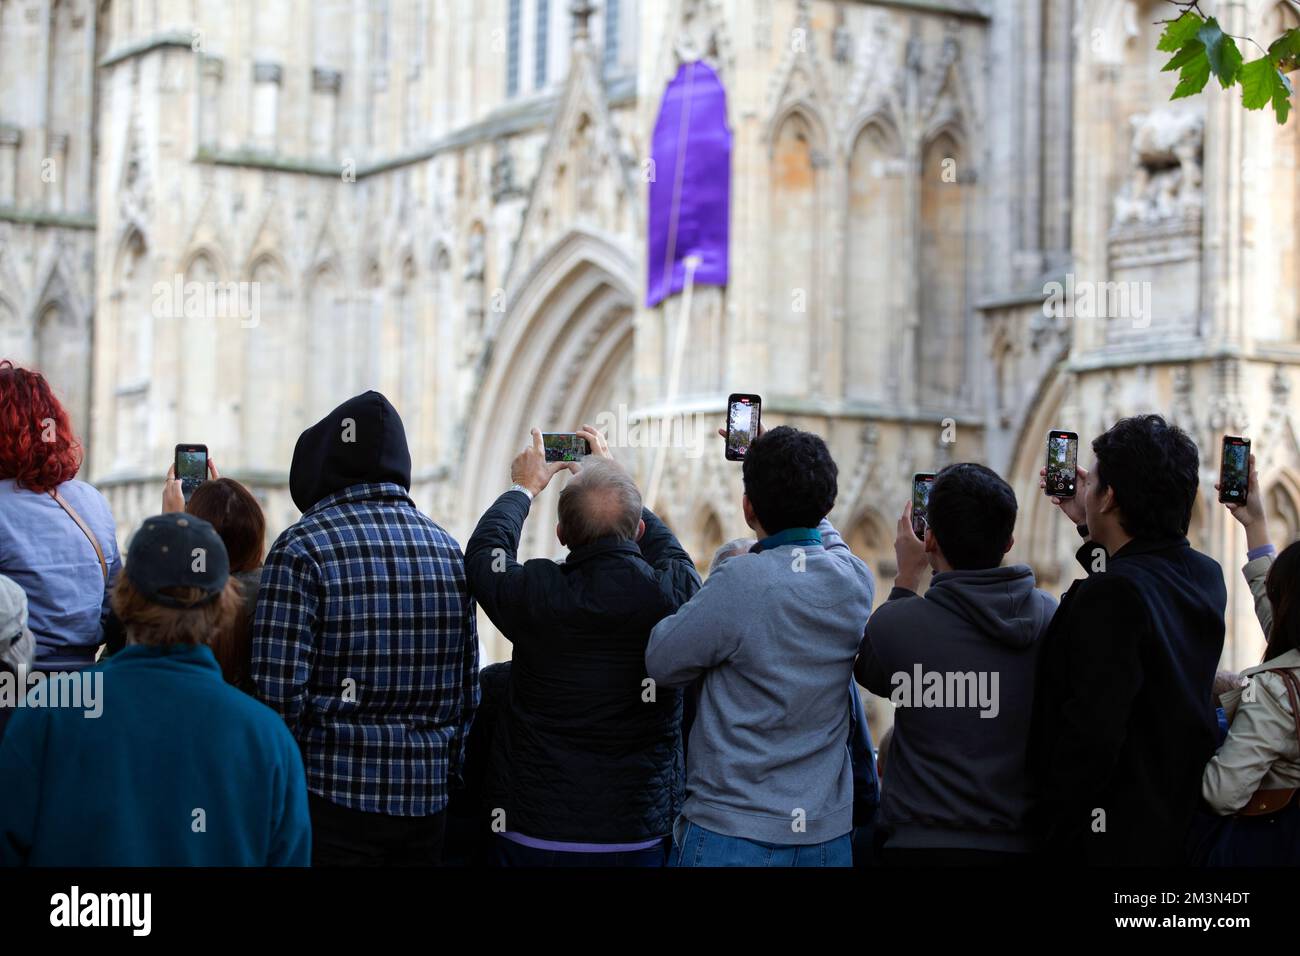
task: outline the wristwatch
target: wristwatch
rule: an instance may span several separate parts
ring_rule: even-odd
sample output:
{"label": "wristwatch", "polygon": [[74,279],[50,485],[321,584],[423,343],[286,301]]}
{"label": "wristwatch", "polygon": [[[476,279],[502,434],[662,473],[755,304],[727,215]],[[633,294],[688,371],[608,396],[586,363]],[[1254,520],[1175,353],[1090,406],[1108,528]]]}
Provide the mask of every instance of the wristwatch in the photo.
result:
{"label": "wristwatch", "polygon": [[519,491],[525,494],[531,502],[534,497],[533,493],[519,483],[513,483],[507,490],[507,492],[514,491]]}

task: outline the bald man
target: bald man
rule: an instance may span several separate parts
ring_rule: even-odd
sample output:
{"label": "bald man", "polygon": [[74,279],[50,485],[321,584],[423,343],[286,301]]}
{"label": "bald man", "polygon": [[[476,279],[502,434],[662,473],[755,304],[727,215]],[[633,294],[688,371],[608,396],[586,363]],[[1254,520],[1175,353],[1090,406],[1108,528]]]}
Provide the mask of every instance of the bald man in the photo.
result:
{"label": "bald man", "polygon": [[[680,690],[660,689],[647,677],[644,656],[651,628],[686,602],[701,586],[693,562],[669,530],[643,503],[635,481],[613,459],[601,433],[586,425],[579,431],[593,451],[583,462],[546,462],[541,433],[534,428],[531,443],[511,464],[512,484],[483,516],[464,550],[470,593],[514,647],[508,693],[494,733],[485,786],[484,825],[493,828],[493,861],[502,866],[663,866],[673,821],[682,806],[684,777],[680,729],[682,702]],[[533,500],[563,469],[575,473],[559,495],[556,537],[569,551],[566,561],[516,560],[518,544]]]}

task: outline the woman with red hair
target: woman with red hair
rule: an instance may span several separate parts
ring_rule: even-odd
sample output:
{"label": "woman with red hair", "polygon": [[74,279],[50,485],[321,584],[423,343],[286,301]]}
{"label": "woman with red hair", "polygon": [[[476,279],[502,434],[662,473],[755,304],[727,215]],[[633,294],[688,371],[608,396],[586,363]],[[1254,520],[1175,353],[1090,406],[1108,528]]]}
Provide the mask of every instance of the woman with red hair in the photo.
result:
{"label": "woman with red hair", "polygon": [[0,362],[0,573],[13,579],[27,593],[29,627],[36,641],[36,668],[42,670],[75,670],[93,663],[108,612],[108,597],[121,565],[113,516],[103,496],[91,486],[74,478],[81,463],[81,447],[73,433],[69,418],[42,374],[17,367],[7,360]]}

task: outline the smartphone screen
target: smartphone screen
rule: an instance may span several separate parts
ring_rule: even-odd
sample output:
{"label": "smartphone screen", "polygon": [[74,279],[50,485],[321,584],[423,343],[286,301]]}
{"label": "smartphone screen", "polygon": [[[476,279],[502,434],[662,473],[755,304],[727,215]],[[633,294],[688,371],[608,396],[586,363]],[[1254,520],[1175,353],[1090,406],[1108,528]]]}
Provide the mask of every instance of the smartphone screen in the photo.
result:
{"label": "smartphone screen", "polygon": [[1064,431],[1051,431],[1048,436],[1045,484],[1045,494],[1057,498],[1073,498],[1076,492],[1078,437],[1076,433]]}
{"label": "smartphone screen", "polygon": [[1222,460],[1220,480],[1219,502],[1244,504],[1247,499],[1249,480],[1249,470],[1250,440],[1239,436],[1224,436],[1222,444]]}
{"label": "smartphone screen", "polygon": [[752,442],[758,437],[761,412],[761,398],[754,394],[731,394],[728,399],[727,423],[725,449],[726,460],[738,461],[743,460]]}
{"label": "smartphone screen", "polygon": [[935,477],[935,473],[918,473],[914,475],[912,486],[912,528],[918,538],[923,538],[928,524],[928,506],[930,494]]}
{"label": "smartphone screen", "polygon": [[178,444],[175,449],[175,476],[180,481],[184,498],[188,502],[193,492],[207,477],[207,469],[208,451],[206,446],[201,444]]}
{"label": "smartphone screen", "polygon": [[591,454],[588,440],[576,433],[542,433],[546,462],[575,462]]}

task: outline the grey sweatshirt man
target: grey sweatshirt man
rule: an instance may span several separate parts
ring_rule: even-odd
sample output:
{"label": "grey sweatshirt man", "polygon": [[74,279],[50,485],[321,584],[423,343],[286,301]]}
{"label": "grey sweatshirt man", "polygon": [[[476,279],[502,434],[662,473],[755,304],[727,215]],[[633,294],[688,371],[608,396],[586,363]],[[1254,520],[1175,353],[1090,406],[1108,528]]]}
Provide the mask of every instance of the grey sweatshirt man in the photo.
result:
{"label": "grey sweatshirt man", "polygon": [[1056,609],[1056,600],[1036,587],[1032,570],[1026,565],[936,573],[924,597],[897,586],[869,621],[855,676],[868,690],[895,703],[895,720],[878,821],[887,834],[885,847],[1027,852],[1030,847],[1023,821],[1029,805],[1026,762],[1039,642]]}
{"label": "grey sweatshirt man", "polygon": [[865,563],[853,555],[828,520],[818,526],[821,544],[808,543],[809,533],[784,533],[759,543],[764,549],[730,558],[712,572],[697,595],[652,630],[646,652],[647,674],[659,684],[677,688],[702,677],[697,714],[689,737],[685,818],[699,826],[725,835],[780,845],[812,845],[841,837],[852,830],[853,781],[848,743],[849,711],[844,698],[874,596],[874,580]]}

